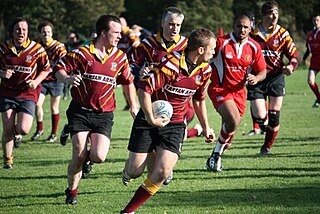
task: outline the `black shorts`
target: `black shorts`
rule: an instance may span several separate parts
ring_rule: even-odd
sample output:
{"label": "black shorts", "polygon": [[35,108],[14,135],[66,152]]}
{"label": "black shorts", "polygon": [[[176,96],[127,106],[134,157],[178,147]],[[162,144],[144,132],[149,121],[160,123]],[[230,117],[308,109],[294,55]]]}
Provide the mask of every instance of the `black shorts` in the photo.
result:
{"label": "black shorts", "polygon": [[98,133],[102,134],[106,136],[110,139],[111,137],[112,128],[113,124],[113,119],[114,117],[113,112],[99,112],[88,109],[86,109],[82,107],[77,103],[73,101],[71,101],[71,102],[68,109],[66,113],[67,115],[69,127],[71,135],[72,135],[79,132],[85,131],[89,131],[92,133]]}
{"label": "black shorts", "polygon": [[281,73],[276,76],[272,77],[267,77],[264,81],[260,82],[255,85],[247,85],[247,100],[264,99],[266,99],[268,95],[269,96],[278,97],[285,96],[285,81],[283,73]]}
{"label": "black shorts", "polygon": [[0,97],[0,112],[4,112],[10,109],[12,109],[16,111],[17,113],[22,112],[26,113],[32,116],[34,116],[35,112],[35,108],[36,104],[33,100],[25,99],[14,98],[6,97]]}
{"label": "black shorts", "polygon": [[45,95],[47,95],[49,94],[53,96],[58,96],[62,95],[64,86],[64,83],[60,82],[56,80],[52,80],[54,81],[44,81],[42,82],[41,93]]}
{"label": "black shorts", "polygon": [[183,142],[185,133],[186,126],[184,122],[174,123],[170,123],[165,126],[166,127],[160,128],[153,127],[149,125],[145,118],[142,110],[140,110],[133,124],[130,138],[128,148],[129,151],[139,153],[149,153],[155,150],[157,145],[162,148],[170,151],[179,155],[180,157]]}

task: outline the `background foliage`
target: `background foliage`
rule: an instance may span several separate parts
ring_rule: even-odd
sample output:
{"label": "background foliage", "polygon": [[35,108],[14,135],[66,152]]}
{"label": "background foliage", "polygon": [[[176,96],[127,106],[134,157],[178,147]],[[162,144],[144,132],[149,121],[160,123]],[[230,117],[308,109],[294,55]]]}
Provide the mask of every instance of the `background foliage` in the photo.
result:
{"label": "background foliage", "polygon": [[[249,10],[256,14],[257,20],[261,19],[260,11],[261,5],[266,1],[256,0],[195,0],[191,1],[187,0],[164,0],[160,1],[146,0],[107,0],[109,1],[97,0],[93,1],[89,0],[2,0],[0,3],[0,41],[8,38],[6,30],[8,26],[14,17],[22,16],[28,19],[30,23],[30,36],[33,40],[38,38],[37,25],[45,19],[51,21],[55,26],[55,38],[65,42],[69,31],[76,31],[85,38],[89,37],[90,33],[94,28],[94,24],[99,15],[104,14],[122,15],[127,18],[129,25],[138,24],[153,32],[157,30],[159,26],[162,12],[166,7],[173,5],[180,7],[184,12],[186,16],[185,21],[183,24],[182,33],[187,34],[193,29],[200,26],[207,27],[217,33],[221,26],[226,33],[232,30],[232,21],[235,14]],[[280,23],[285,27],[294,35],[296,40],[305,40],[305,34],[313,28],[312,21],[312,15],[320,10],[320,1],[316,0],[302,0],[298,1],[286,0],[279,1],[280,9]]]}

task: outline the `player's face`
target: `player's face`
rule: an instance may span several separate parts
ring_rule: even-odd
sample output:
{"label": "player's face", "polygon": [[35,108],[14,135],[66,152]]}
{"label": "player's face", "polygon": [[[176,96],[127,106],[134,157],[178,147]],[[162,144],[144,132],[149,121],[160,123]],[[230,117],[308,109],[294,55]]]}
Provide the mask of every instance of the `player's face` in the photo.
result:
{"label": "player's face", "polygon": [[278,10],[276,9],[274,10],[270,13],[265,15],[264,17],[263,15],[262,23],[263,21],[264,25],[268,26],[272,27],[270,26],[275,26],[277,24],[279,16]]}
{"label": "player's face", "polygon": [[202,59],[203,59],[202,62],[209,62],[210,58],[211,60],[214,54],[215,54],[216,40],[217,39],[211,38],[209,43],[205,49],[204,54],[203,52]]}
{"label": "player's face", "polygon": [[177,16],[173,16],[171,17],[169,16],[162,22],[163,36],[167,41],[171,41],[175,39],[179,34],[181,29],[181,27],[183,20],[181,17]]}
{"label": "player's face", "polygon": [[13,32],[12,34],[15,45],[21,45],[25,43],[28,37],[28,26],[27,22],[23,21],[19,22],[14,26]]}
{"label": "player's face", "polygon": [[233,29],[234,27],[234,34],[235,38],[239,41],[241,41],[247,38],[248,38],[249,34],[251,30],[251,22],[249,18],[247,17],[243,17],[239,19],[235,22]]}
{"label": "player's face", "polygon": [[320,16],[316,16],[315,18],[314,16],[313,23],[315,28],[320,28]]}
{"label": "player's face", "polygon": [[111,47],[115,47],[117,46],[119,41],[121,38],[121,24],[113,21],[112,21],[109,23],[110,27],[109,32],[108,30],[106,38],[107,46]]}
{"label": "player's face", "polygon": [[43,28],[42,26],[41,33],[42,37],[45,42],[49,41],[52,37],[53,34],[52,29],[50,26],[44,26]]}

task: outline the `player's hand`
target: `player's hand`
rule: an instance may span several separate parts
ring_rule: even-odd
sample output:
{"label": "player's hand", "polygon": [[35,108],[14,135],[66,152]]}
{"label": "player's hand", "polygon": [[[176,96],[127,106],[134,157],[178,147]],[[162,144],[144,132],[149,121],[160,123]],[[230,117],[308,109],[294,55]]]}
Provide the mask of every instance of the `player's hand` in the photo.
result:
{"label": "player's hand", "polygon": [[152,65],[148,67],[144,67],[144,65],[139,72],[139,75],[142,77],[146,76],[154,66]]}
{"label": "player's hand", "polygon": [[82,78],[80,74],[74,74],[72,75],[67,78],[66,79],[66,83],[67,83],[73,86],[77,86],[75,87],[79,86],[82,80]]}
{"label": "player's hand", "polygon": [[160,117],[158,118],[151,118],[147,119],[147,121],[150,125],[158,128],[162,128],[167,125],[170,121],[170,119],[165,117]]}
{"label": "player's hand", "polygon": [[288,66],[283,66],[283,71],[286,76],[290,76],[293,72],[293,66],[291,65],[286,65]]}
{"label": "player's hand", "polygon": [[139,109],[137,106],[134,106],[130,107],[129,111],[131,115],[133,118],[134,119],[135,119],[138,113]]}
{"label": "player's hand", "polygon": [[27,80],[26,83],[27,83],[29,88],[32,89],[36,89],[38,85],[39,84],[35,82],[37,81],[31,79],[29,80]]}
{"label": "player's hand", "polygon": [[210,128],[206,129],[203,129],[203,133],[205,138],[205,142],[207,143],[211,143],[215,141],[216,137],[215,138],[214,130]]}
{"label": "player's hand", "polygon": [[250,85],[254,85],[258,83],[256,82],[258,82],[256,77],[255,76],[255,75],[249,73],[247,76],[247,83]]}
{"label": "player's hand", "polygon": [[12,77],[11,76],[15,73],[14,70],[10,69],[5,69],[7,70],[1,70],[0,74],[1,72],[1,77],[4,78],[8,79]]}

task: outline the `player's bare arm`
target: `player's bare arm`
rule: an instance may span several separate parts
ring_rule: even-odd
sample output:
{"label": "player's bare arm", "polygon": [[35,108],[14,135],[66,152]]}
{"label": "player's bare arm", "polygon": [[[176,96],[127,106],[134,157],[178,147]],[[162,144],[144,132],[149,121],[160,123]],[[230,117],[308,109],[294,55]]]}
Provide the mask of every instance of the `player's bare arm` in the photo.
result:
{"label": "player's bare arm", "polygon": [[79,86],[82,80],[82,78],[80,74],[76,74],[68,75],[67,74],[64,70],[61,70],[57,71],[55,75],[58,80],[64,83],[66,83],[70,84],[74,86]]}
{"label": "player's bare arm", "polygon": [[193,104],[195,112],[201,125],[203,129],[203,134],[207,143],[211,143],[214,142],[215,138],[215,135],[213,129],[210,128],[207,117],[207,112],[205,100],[199,101],[195,99],[193,99]]}
{"label": "player's bare arm", "polygon": [[250,73],[247,76],[247,80],[248,84],[253,85],[257,84],[259,82],[263,81],[266,77],[266,71],[265,69],[262,71],[258,72],[258,74],[254,75]]}

